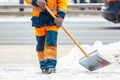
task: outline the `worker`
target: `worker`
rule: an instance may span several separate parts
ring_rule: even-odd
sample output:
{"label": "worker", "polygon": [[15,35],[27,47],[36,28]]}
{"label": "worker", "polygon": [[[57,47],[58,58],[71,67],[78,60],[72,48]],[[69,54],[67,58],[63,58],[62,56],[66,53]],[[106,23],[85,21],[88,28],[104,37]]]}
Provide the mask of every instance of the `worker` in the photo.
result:
{"label": "worker", "polygon": [[[38,55],[38,59],[40,64],[40,68],[42,71],[42,73],[49,74],[54,73],[56,72],[57,56],[57,37],[59,28],[62,26],[63,20],[64,20],[67,8],[67,0],[25,0],[27,4],[31,4],[33,9],[32,14],[32,26],[36,28],[34,28],[35,32],[37,45],[36,46],[36,50]],[[52,12],[53,12],[56,17],[55,20],[44,7],[48,6]]]}

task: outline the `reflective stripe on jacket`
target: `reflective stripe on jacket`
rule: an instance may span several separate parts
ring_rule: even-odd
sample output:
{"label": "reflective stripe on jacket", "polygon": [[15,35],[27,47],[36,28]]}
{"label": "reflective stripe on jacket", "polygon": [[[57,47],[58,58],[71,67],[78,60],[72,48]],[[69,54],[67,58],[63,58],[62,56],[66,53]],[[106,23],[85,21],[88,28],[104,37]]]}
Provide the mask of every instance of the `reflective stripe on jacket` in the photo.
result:
{"label": "reflective stripe on jacket", "polygon": [[[50,26],[55,25],[54,22],[54,20],[50,14],[45,10],[41,10],[41,9],[36,3],[37,0],[25,0],[27,4],[31,4],[33,9],[32,14],[32,20],[31,18],[32,22],[32,26],[37,27],[46,26]],[[59,15],[60,16],[63,18],[65,17],[65,15],[67,8],[67,0],[46,0],[47,4],[47,5],[55,15]]]}

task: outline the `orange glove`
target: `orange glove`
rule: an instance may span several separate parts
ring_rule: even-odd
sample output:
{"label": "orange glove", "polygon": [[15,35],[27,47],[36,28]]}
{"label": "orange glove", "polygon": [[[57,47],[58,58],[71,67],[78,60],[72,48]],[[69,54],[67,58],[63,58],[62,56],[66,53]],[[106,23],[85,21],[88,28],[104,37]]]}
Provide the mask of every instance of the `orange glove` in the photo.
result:
{"label": "orange glove", "polygon": [[37,0],[37,2],[36,2],[38,6],[39,6],[43,9],[45,9],[46,3],[46,1],[44,0]]}

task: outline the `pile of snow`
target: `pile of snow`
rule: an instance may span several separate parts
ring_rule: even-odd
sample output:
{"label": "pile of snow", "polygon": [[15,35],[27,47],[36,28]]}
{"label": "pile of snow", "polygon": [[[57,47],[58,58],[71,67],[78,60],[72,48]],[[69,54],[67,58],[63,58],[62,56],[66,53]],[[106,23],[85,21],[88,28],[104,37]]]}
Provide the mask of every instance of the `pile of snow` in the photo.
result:
{"label": "pile of snow", "polygon": [[[82,45],[83,49],[88,53],[90,53],[96,50],[98,50],[98,52],[102,55],[109,61],[114,65],[115,64],[116,65],[120,65],[120,42],[117,42],[106,45],[103,45],[103,43],[99,41],[96,41],[93,46],[87,45]],[[58,66],[59,68],[59,66],[65,69],[74,69],[72,68],[76,69],[78,66],[78,69],[83,70],[85,70],[81,68],[83,67],[79,68],[80,66],[79,62],[78,64],[80,58],[84,57],[84,55],[77,46],[73,48],[69,54],[65,56],[60,59],[59,58]]]}
{"label": "pile of snow", "polygon": [[83,57],[84,57],[83,53],[80,51],[78,47],[74,47],[69,54],[59,59],[57,67],[58,73],[61,72],[64,74],[64,77],[69,74],[71,78],[68,79],[71,80],[81,80],[79,79],[86,80],[103,80],[101,79],[106,80],[116,80],[120,79],[119,74],[120,76],[120,42],[110,43],[112,44],[103,45],[103,43],[99,41],[96,41],[93,46],[87,45],[82,45],[82,46],[87,53],[90,53],[94,51],[94,50],[98,50],[99,53],[104,56],[107,60],[111,62],[111,65],[105,67],[92,72],[89,71],[84,67],[79,64],[79,59]]}
{"label": "pile of snow", "polygon": [[41,72],[38,66],[34,67],[33,66],[25,67],[9,68],[9,65],[7,69],[5,68],[0,68],[0,80],[119,80],[120,78],[120,42],[110,43],[112,44],[103,45],[102,42],[98,41],[97,40],[93,46],[87,45],[82,45],[82,46],[85,50],[88,53],[93,52],[91,51],[97,50],[111,62],[112,64],[108,66],[98,70],[91,72],[89,71],[78,63],[80,58],[84,56],[80,50],[76,47],[73,48],[69,54],[63,57],[62,57],[58,60],[57,69],[57,73],[53,74],[45,75],[47,74],[41,74]]}

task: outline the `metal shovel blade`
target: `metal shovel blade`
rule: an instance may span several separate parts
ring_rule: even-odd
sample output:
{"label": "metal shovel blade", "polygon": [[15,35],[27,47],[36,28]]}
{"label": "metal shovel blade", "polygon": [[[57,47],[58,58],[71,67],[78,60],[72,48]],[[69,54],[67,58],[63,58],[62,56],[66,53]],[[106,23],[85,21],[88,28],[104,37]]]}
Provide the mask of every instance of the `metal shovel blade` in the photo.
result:
{"label": "metal shovel blade", "polygon": [[111,63],[104,58],[98,51],[93,51],[95,52],[90,53],[88,58],[84,57],[79,60],[79,63],[90,71],[93,71],[106,66],[110,65]]}

